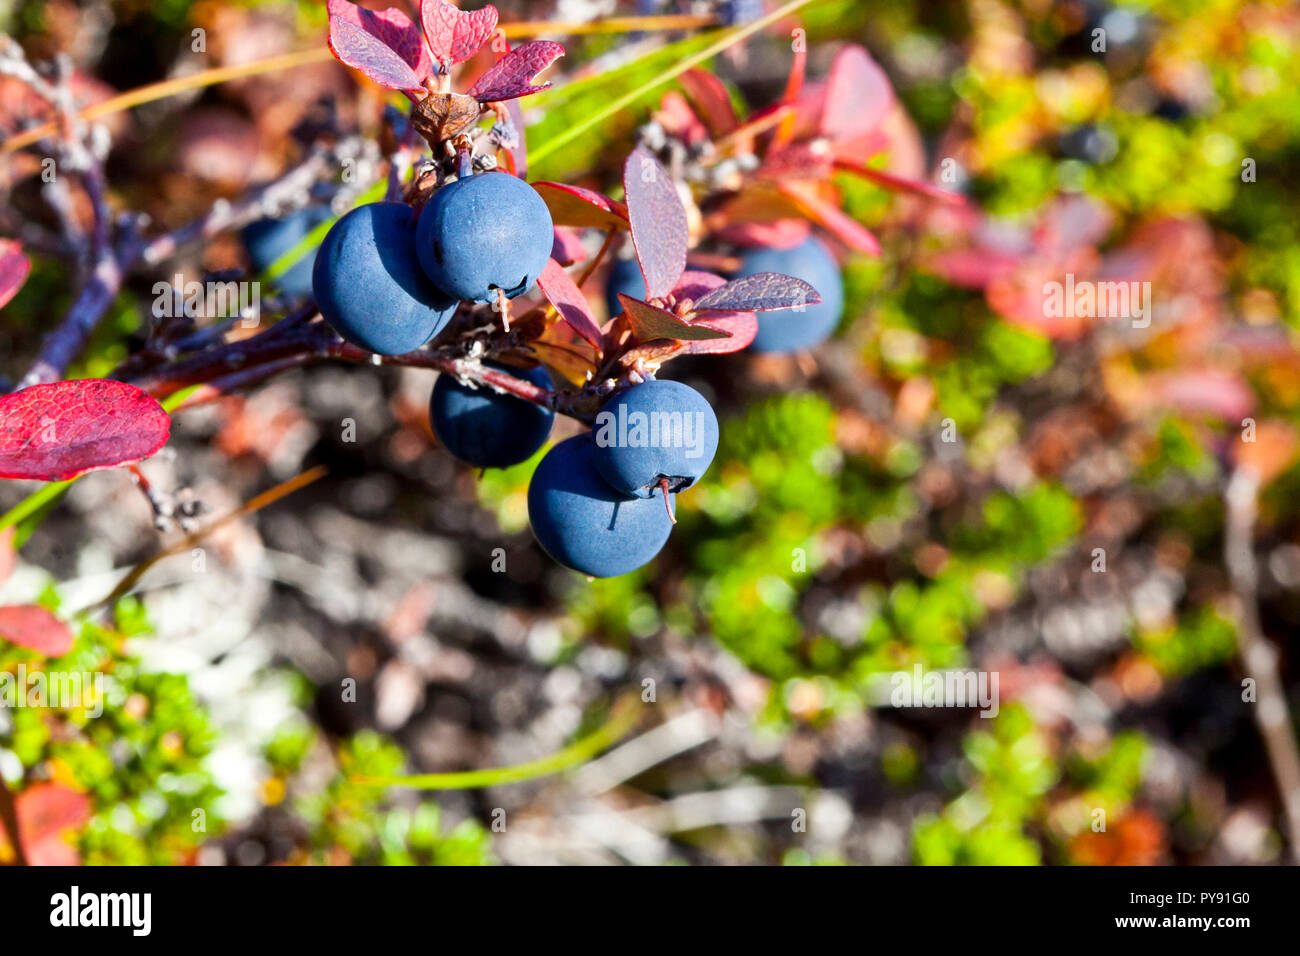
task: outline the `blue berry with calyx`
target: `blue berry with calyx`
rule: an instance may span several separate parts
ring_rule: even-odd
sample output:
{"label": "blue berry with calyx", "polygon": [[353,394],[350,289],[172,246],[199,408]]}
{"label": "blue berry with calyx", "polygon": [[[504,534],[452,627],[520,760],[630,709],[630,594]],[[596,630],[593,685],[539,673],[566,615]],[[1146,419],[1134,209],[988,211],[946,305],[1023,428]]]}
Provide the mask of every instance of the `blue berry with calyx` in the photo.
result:
{"label": "blue berry with calyx", "polygon": [[623,312],[623,307],[617,296],[621,293],[637,300],[644,300],[646,296],[646,286],[639,263],[635,258],[617,259],[606,277],[605,290],[605,299],[609,316],[613,317]]}
{"label": "blue berry with calyx", "polygon": [[[242,230],[240,235],[254,272],[263,273],[282,256],[289,252],[315,228],[330,218],[330,208],[324,204],[313,204],[297,210],[281,218],[266,218],[251,223]],[[272,283],[280,290],[289,296],[302,297],[311,294],[314,256],[310,249]]]}
{"label": "blue berry with calyx", "polygon": [[793,352],[812,347],[829,337],[838,323],[844,306],[843,284],[838,264],[819,239],[811,237],[790,249],[763,248],[749,251],[742,256],[742,267],[735,277],[742,277],[765,272],[782,273],[807,281],[821,296],[820,304],[803,306],[801,310],[760,313],[758,317],[758,332],[750,348],[756,352],[775,353]]}
{"label": "blue berry with calyx", "polygon": [[632,572],[651,561],[667,542],[673,524],[659,501],[620,494],[603,481],[592,460],[595,446],[588,433],[561,441],[542,458],[530,482],[527,500],[531,527],[538,543],[557,563],[594,577],[612,577]]}
{"label": "blue berry with calyx", "polygon": [[438,286],[460,299],[483,303],[497,300],[501,294],[512,299],[531,289],[550,258],[554,236],[552,220],[545,202],[529,184],[511,174],[492,171],[472,175],[440,187],[426,203],[419,217],[417,244],[419,260],[427,276]]}
{"label": "blue berry with calyx", "polygon": [[[526,460],[544,445],[549,435],[554,417],[554,411],[512,395],[498,392],[485,383],[473,388],[461,383],[452,375],[444,373],[437,378],[430,402],[430,416],[432,428],[438,440],[451,455],[464,463],[481,468],[505,468]],[[488,366],[545,388],[552,387],[549,377],[542,367],[525,370],[488,361]]]}
{"label": "blue berry with calyx", "polygon": [[318,250],[313,270],[312,282],[316,303],[323,317],[340,336],[361,348],[384,355],[399,355],[418,349],[441,331],[455,314],[459,302],[431,282],[420,267],[416,254],[411,208],[400,202],[375,202],[353,209],[333,225]]}
{"label": "blue berry with calyx", "polygon": [[706,472],[716,453],[719,437],[718,421],[711,407],[699,392],[679,382],[653,379],[620,391],[605,402],[596,417],[593,427],[593,461],[603,480],[620,493],[646,498],[675,493],[693,485]]}

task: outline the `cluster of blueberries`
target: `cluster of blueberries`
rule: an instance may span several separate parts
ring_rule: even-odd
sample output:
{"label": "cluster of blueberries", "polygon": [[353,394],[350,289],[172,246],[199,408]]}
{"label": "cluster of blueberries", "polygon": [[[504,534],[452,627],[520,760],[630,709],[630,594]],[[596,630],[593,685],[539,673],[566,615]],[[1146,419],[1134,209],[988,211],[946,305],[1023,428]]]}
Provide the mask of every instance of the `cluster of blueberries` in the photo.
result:
{"label": "cluster of blueberries", "polygon": [[[377,354],[400,355],[424,346],[447,326],[461,301],[491,303],[527,293],[542,272],[552,251],[553,225],[545,203],[530,185],[508,173],[485,171],[439,187],[417,216],[405,203],[377,202],[354,208],[331,227],[311,264],[304,260],[279,278],[280,287],[289,294],[312,294],[323,317],[346,341]],[[597,414],[593,430],[557,443],[540,461],[528,489],[529,520],[538,543],[560,564],[594,577],[618,576],[644,566],[664,547],[674,523],[675,495],[701,479],[716,453],[719,435],[717,418],[703,395],[682,383],[649,378],[612,395]],[[554,417],[553,410],[444,374],[435,382],[430,407],[432,429],[445,450],[461,461],[479,468],[506,467],[525,461],[547,443]],[[766,352],[796,351],[816,344],[833,332],[844,302],[837,263],[817,239],[810,239],[790,250],[757,249],[746,252],[738,276],[777,271],[803,279],[819,291],[823,301],[795,315],[761,318],[753,349]],[[254,266],[263,269],[324,220],[328,211],[314,205],[284,219],[259,223],[245,231],[244,240]],[[646,286],[635,259],[617,261],[606,284],[612,315],[622,311],[617,292],[643,300]],[[546,389],[552,385],[544,369],[487,364]]]}
{"label": "cluster of blueberries", "polygon": [[[597,413],[593,430],[560,441],[541,459],[530,481],[527,500],[530,523],[538,543],[558,563],[596,578],[627,574],[652,560],[664,546],[672,529],[675,494],[701,479],[717,451],[719,425],[711,406],[699,392],[679,382],[650,379],[613,394]],[[555,414],[551,410],[484,387],[473,388],[447,374],[436,381],[431,402],[431,423],[439,442],[456,458],[475,467],[507,467],[525,460],[546,444]],[[529,371],[488,363],[541,386],[550,387],[548,375],[540,368]]]}

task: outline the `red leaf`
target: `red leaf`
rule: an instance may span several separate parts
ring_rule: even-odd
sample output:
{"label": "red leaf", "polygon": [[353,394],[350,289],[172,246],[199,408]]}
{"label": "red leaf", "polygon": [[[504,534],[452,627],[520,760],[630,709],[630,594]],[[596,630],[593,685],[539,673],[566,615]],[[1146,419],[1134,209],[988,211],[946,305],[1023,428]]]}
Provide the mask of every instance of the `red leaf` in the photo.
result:
{"label": "red leaf", "polygon": [[685,209],[670,176],[658,161],[639,147],[629,155],[624,167],[624,184],[633,243],[646,285],[648,298],[661,298],[670,292],[685,269],[689,230]]}
{"label": "red leaf", "polygon": [[0,639],[35,652],[45,657],[60,657],[69,652],[74,643],[74,636],[65,624],[45,608],[33,605],[0,606]]}
{"label": "red leaf", "polygon": [[7,304],[21,288],[30,272],[31,262],[23,253],[21,243],[15,240],[0,239],[0,308]]}
{"label": "red leaf", "polygon": [[800,279],[779,273],[766,272],[754,274],[733,280],[708,293],[694,303],[698,310],[744,311],[751,312],[778,311],[820,304],[822,300],[820,295],[810,283]]}
{"label": "red leaf", "polygon": [[381,12],[367,10],[345,0],[328,0],[329,26],[329,45],[336,58],[347,65],[359,70],[379,85],[396,90],[417,90],[432,69],[432,63],[419,29],[401,9],[390,8]]}
{"label": "red leaf", "polygon": [[926,264],[927,268],[954,285],[970,289],[982,289],[995,281],[1009,277],[1022,265],[1023,257],[982,247],[973,247],[940,252],[931,257]]}
{"label": "red leaf", "polygon": [[1256,405],[1256,396],[1243,376],[1235,372],[1209,368],[1172,371],[1152,374],[1147,379],[1149,394],[1159,404],[1172,407],[1185,415],[1203,414],[1219,418],[1227,422],[1239,423],[1242,418],[1250,414]]}
{"label": "red leaf", "polygon": [[676,91],[670,90],[662,97],[659,109],[654,114],[655,121],[662,127],[669,137],[680,140],[689,147],[710,141],[711,137],[708,127],[697,116],[684,96]]}
{"label": "red leaf", "polygon": [[110,380],[88,379],[33,386],[0,398],[0,479],[66,480],[91,471],[113,468],[152,456],[168,441],[170,417],[152,397],[134,385]]}
{"label": "red leaf", "polygon": [[552,41],[531,41],[513,49],[482,74],[466,94],[482,102],[492,102],[512,99],[541,91],[550,86],[549,82],[533,86],[533,78],[565,53],[563,46]]}
{"label": "red leaf", "polygon": [[605,229],[623,229],[628,227],[628,211],[625,205],[594,191],[581,187],[546,181],[532,184],[546,202],[554,224],[575,227],[589,227]]}
{"label": "red leaf", "polygon": [[686,71],[677,80],[715,138],[733,132],[739,124],[730,95],[724,83],[713,73],[696,68]]}
{"label": "red leaf", "polygon": [[602,344],[600,328],[591,315],[589,305],[584,295],[565,270],[552,257],[538,279],[538,285],[547,299],[565,321],[579,334],[599,350]]}
{"label": "red leaf", "polygon": [[836,157],[835,166],[869,179],[886,188],[902,192],[906,192],[943,202],[954,204],[963,204],[967,201],[961,194],[946,190],[927,182],[900,177],[880,169],[875,169],[855,160],[847,160]]}
{"label": "red leaf", "polygon": [[881,252],[879,244],[872,233],[833,204],[822,199],[814,190],[796,182],[783,182],[777,187],[793,200],[806,215],[832,233],[841,241],[852,249],[872,255],[877,255]]}
{"label": "red leaf", "polygon": [[822,133],[832,139],[843,139],[867,134],[875,130],[884,120],[894,101],[894,94],[888,77],[864,48],[851,44],[842,49],[833,60],[828,77],[821,126]]}
{"label": "red leaf", "polygon": [[65,866],[78,864],[80,860],[78,853],[65,837],[66,832],[78,830],[88,823],[92,815],[91,800],[86,794],[73,790],[60,783],[52,782],[31,785],[13,799],[22,842],[30,864],[42,866]]}
{"label": "red leaf", "polygon": [[833,155],[823,142],[797,143],[769,151],[758,172],[762,178],[775,181],[790,179],[828,180],[833,172]]}
{"label": "red leaf", "polygon": [[424,32],[433,55],[444,73],[449,71],[451,67],[470,58],[490,39],[497,26],[498,13],[495,7],[489,5],[475,11],[462,11],[446,0],[421,0],[420,11]]}
{"label": "red leaf", "polygon": [[806,240],[811,233],[811,225],[804,219],[779,219],[769,222],[739,222],[714,231],[713,235],[722,241],[750,248],[761,247],[772,247],[778,249],[790,249]]}
{"label": "red leaf", "polygon": [[[705,311],[692,317],[691,323],[729,333],[732,337],[689,341],[684,343],[680,354],[724,354],[739,351],[751,344],[757,333],[758,328],[757,315],[749,312],[735,312]],[[710,292],[725,285],[727,280],[711,273],[687,270],[673,291],[677,300],[690,299],[697,302]]]}
{"label": "red leaf", "polygon": [[587,253],[578,232],[571,228],[556,225],[553,229],[553,245],[551,257],[562,266],[568,266],[587,258]]}
{"label": "red leaf", "polygon": [[706,325],[689,323],[672,313],[619,293],[618,298],[624,308],[627,319],[639,341],[646,342],[661,339],[667,339],[685,341],[724,338],[729,337],[729,333]]}

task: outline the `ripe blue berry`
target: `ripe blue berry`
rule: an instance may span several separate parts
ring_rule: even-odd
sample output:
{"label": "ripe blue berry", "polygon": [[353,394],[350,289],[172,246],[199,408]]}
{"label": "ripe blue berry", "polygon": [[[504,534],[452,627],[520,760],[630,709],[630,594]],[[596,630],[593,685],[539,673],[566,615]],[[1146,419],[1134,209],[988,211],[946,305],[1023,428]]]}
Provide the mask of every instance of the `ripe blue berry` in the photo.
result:
{"label": "ripe blue berry", "polygon": [[593,425],[593,461],[602,478],[618,492],[647,499],[667,492],[677,492],[691,486],[706,472],[717,450],[719,434],[717,418],[705,398],[690,387],[674,381],[650,380],[618,393],[604,403]]}
{"label": "ripe blue berry", "polygon": [[616,260],[606,279],[605,290],[605,298],[609,316],[616,316],[624,311],[621,303],[616,294],[621,293],[635,299],[644,300],[646,293],[646,286],[640,266],[635,258]]}
{"label": "ripe blue berry", "polygon": [[528,510],[533,533],[542,548],[558,563],[594,577],[613,577],[636,570],[654,558],[668,539],[672,525],[662,502],[621,495],[602,481],[591,459],[595,448],[590,435],[583,434],[558,443],[543,458],[529,483]]}
{"label": "ripe blue berry", "polygon": [[489,172],[470,176],[439,188],[421,211],[417,232],[417,248],[420,262],[426,274],[437,285],[460,299],[481,302],[496,301],[500,289],[511,299],[528,291],[538,279],[550,256],[554,237],[551,217],[544,201],[532,187],[512,174]]}
{"label": "ripe blue berry", "polygon": [[[281,256],[293,249],[310,231],[330,217],[330,211],[327,205],[317,204],[299,209],[280,219],[267,218],[251,223],[242,230],[241,237],[253,268],[258,273],[265,271]],[[312,270],[314,258],[309,250],[275,281],[275,285],[285,294],[296,297],[308,296],[312,290]]]}
{"label": "ripe blue berry", "polygon": [[344,216],[330,229],[317,254],[312,277],[316,303],[325,319],[344,339],[364,349],[384,355],[405,354],[425,344],[448,324],[459,303],[429,281],[419,266],[415,250],[410,208],[403,203],[377,202],[358,207]]}
{"label": "ripe blue berry", "polygon": [[802,311],[787,311],[758,314],[759,329],[751,347],[756,352],[792,352],[812,347],[827,338],[834,330],[840,318],[844,303],[843,285],[838,265],[825,247],[818,239],[811,237],[791,249],[757,249],[746,253],[737,278],[763,272],[783,273],[806,281],[821,295],[820,304],[804,306]]}
{"label": "ripe blue berry", "polygon": [[[473,389],[460,383],[453,375],[441,374],[434,385],[430,406],[432,428],[440,443],[455,458],[472,466],[504,468],[526,460],[546,443],[554,417],[553,411],[511,395],[499,393],[485,384]],[[552,387],[549,377],[543,368],[524,370],[487,362],[492,367],[546,388]]]}

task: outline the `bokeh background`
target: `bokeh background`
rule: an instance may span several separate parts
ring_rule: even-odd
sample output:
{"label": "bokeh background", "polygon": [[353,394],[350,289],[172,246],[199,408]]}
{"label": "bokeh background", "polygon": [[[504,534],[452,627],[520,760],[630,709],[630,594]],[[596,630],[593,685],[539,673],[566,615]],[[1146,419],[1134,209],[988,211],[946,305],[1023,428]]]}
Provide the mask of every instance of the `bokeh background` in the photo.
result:
{"label": "bokeh background", "polygon": [[[214,517],[304,469],[326,464],[328,476],[154,567],[108,623],[85,624],[63,668],[109,671],[106,715],[0,710],[0,772],[19,794],[81,793],[65,813],[74,857],[90,863],[1206,864],[1287,862],[1286,761],[1268,750],[1242,683],[1260,676],[1242,662],[1243,625],[1276,649],[1289,730],[1300,698],[1294,651],[1300,614],[1300,472],[1295,463],[1300,386],[1300,194],[1300,10],[1288,2],[817,1],[799,13],[815,78],[845,42],[863,43],[886,70],[905,109],[889,167],[966,194],[965,210],[931,204],[843,175],[843,208],[882,236],[881,257],[843,256],[848,305],[837,337],[808,357],[700,356],[668,367],[716,403],[723,442],[707,479],[679,501],[679,524],[661,557],[635,575],[591,583],[550,563],[529,535],[523,498],[534,462],[479,477],[437,450],[426,420],[432,372],[321,365],[177,416],[167,452],[143,466],[157,488],[188,491]],[[205,88],[112,115],[111,199],[170,227],[281,173],[321,134],[378,130],[382,92],[327,61]],[[0,0],[0,24],[36,59],[69,53],[86,102],[148,83],[325,43],[324,3],[100,0]],[[94,474],[0,548],[0,597],[73,613],[104,597],[122,571],[180,536],[160,533],[127,474]],[[568,38],[554,87],[526,104],[530,148],[703,45],[699,31]],[[558,777],[464,791],[374,790],[351,775],[492,768],[545,756],[601,723],[615,694],[655,680],[656,702],[614,755]],[[165,274],[133,277],[73,373],[104,376],[141,345],[154,281],[247,265],[236,235],[188,250]],[[1026,299],[1063,272],[1152,282],[1153,323],[1048,324]],[[0,317],[0,372],[11,386],[71,299],[69,264],[32,247],[33,276]],[[1000,713],[879,706],[872,680],[916,665],[998,672]],[[530,177],[609,187],[664,87],[531,168]],[[791,64],[790,22],[713,61],[740,101],[761,107],[779,95]],[[33,184],[40,158],[30,150],[0,157],[0,233],[58,225]],[[575,21],[641,12],[717,13],[716,3],[498,2],[502,21]],[[1256,560],[1245,574],[1229,574],[1229,483],[1245,474],[1259,485],[1258,516],[1235,516]],[[24,129],[31,104],[0,79],[0,133]],[[12,507],[36,486],[2,482],[0,506]]]}

